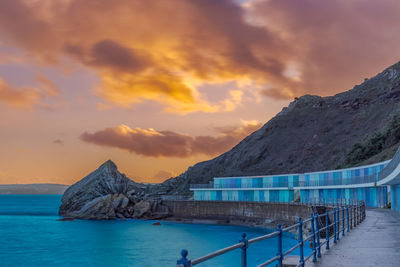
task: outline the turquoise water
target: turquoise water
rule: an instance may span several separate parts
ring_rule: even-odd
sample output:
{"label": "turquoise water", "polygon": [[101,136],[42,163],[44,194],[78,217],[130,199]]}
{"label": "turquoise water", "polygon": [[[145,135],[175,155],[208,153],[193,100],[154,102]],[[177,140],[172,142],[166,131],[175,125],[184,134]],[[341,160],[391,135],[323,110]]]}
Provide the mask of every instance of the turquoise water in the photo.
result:
{"label": "turquoise water", "polygon": [[[256,229],[247,227],[225,226],[197,224],[184,224],[165,222],[161,222],[162,226],[154,226],[152,221],[129,220],[125,221],[87,221],[83,220],[67,221],[59,221],[58,210],[61,199],[61,195],[0,195],[0,266],[152,266],[174,266],[182,248],[188,249],[190,258],[199,257],[218,249],[237,243],[244,231],[250,238],[268,233],[268,229]],[[275,255],[276,239],[274,238],[250,246],[248,255],[249,261],[249,266],[254,266]],[[198,266],[240,266],[240,251],[234,251]],[[289,235],[284,238],[284,247],[288,248],[298,243]]]}

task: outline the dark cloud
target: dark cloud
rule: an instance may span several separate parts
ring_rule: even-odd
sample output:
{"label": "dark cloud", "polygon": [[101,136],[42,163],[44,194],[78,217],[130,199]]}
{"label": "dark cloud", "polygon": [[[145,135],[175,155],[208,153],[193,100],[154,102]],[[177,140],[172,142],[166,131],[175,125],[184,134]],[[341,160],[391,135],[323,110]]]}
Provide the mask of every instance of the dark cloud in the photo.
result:
{"label": "dark cloud", "polygon": [[102,66],[113,68],[124,71],[137,71],[143,68],[143,63],[141,59],[133,53],[133,51],[113,41],[109,40],[103,40],[98,42],[92,46],[91,51],[92,60],[92,64]]}
{"label": "dark cloud", "polygon": [[260,92],[260,94],[264,96],[273,98],[279,100],[289,100],[293,99],[292,94],[291,96],[289,91],[289,94],[283,90],[278,88],[270,88],[268,89],[262,89]]}
{"label": "dark cloud", "polygon": [[54,142],[52,143],[62,145],[65,143],[60,139],[56,139],[52,141]]}
{"label": "dark cloud", "polygon": [[104,146],[114,147],[126,150],[141,155],[155,157],[178,157],[183,158],[198,154],[202,154],[212,156],[222,153],[228,150],[238,143],[242,139],[260,127],[261,125],[256,125],[250,124],[232,129],[229,131],[225,130],[215,137],[209,136],[202,136],[192,137],[188,135],[177,133],[170,131],[156,131],[152,129],[147,130],[138,128],[133,129],[127,126],[123,125],[113,128],[109,128],[93,133],[84,132],[81,136],[81,140],[86,142]]}

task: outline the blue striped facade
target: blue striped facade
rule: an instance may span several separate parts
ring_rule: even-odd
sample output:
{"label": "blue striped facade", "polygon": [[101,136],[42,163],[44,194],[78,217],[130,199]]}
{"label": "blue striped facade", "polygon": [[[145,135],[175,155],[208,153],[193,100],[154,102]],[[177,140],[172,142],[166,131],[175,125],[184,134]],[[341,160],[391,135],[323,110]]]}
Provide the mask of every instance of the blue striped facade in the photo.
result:
{"label": "blue striped facade", "polygon": [[[388,190],[387,186],[374,186],[377,181],[379,172],[385,168],[389,161],[380,162],[380,163],[352,168],[299,174],[270,175],[245,177],[216,177],[212,188],[193,188],[195,200],[237,201],[278,202],[290,202],[294,201],[294,194],[295,190],[300,190],[300,201],[339,199],[364,200],[369,207],[382,207],[387,205],[388,201]],[[333,188],[337,186],[357,185],[358,184],[366,184],[356,188]],[[392,198],[399,200],[399,194],[392,194]],[[331,188],[306,188],[309,187],[323,187],[328,186]],[[399,192],[400,190],[396,188],[392,191]],[[394,206],[398,209],[399,205]]]}
{"label": "blue striped facade", "polygon": [[232,201],[272,202],[292,202],[294,199],[294,190],[215,190],[209,189],[211,190],[194,190],[194,200]]}
{"label": "blue striped facade", "polygon": [[299,185],[299,180],[300,174],[295,174],[293,175],[284,175],[266,176],[244,177],[224,177],[214,178],[214,188],[254,188],[287,187],[293,187]]}
{"label": "blue striped facade", "polygon": [[370,183],[375,183],[377,180],[377,175],[388,163],[387,161],[381,163],[353,168],[337,170],[299,174],[270,175],[266,176],[236,177],[218,177],[214,178],[214,188],[253,188],[290,187],[288,188],[307,186],[320,186],[343,185]]}
{"label": "blue striped facade", "polygon": [[367,166],[362,166],[355,168],[328,171],[318,172],[304,173],[304,186],[320,186],[343,185],[357,184],[368,183],[373,183],[377,182],[378,178],[378,174],[388,163],[388,161],[376,164]]}
{"label": "blue striped facade", "polygon": [[300,199],[305,202],[314,201],[334,199],[344,199],[359,200],[365,201],[367,207],[385,207],[388,203],[388,188],[385,186],[381,186],[379,187],[367,187],[355,188],[321,189],[304,189],[300,190]]}
{"label": "blue striped facade", "polygon": [[400,185],[391,185],[391,209],[400,212]]}

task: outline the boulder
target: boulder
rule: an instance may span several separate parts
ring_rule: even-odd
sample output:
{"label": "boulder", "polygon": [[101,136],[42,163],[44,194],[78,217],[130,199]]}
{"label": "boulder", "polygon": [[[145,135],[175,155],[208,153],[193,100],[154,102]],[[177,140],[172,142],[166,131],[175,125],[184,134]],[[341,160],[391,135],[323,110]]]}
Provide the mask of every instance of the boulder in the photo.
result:
{"label": "boulder", "polygon": [[115,211],[113,205],[115,199],[115,195],[109,195],[98,197],[88,202],[78,210],[68,212],[69,216],[77,218],[90,219],[115,219],[116,217]]}
{"label": "boulder", "polygon": [[134,205],[134,217],[136,218],[140,218],[151,210],[151,205],[150,201],[146,200],[142,200],[140,201]]}

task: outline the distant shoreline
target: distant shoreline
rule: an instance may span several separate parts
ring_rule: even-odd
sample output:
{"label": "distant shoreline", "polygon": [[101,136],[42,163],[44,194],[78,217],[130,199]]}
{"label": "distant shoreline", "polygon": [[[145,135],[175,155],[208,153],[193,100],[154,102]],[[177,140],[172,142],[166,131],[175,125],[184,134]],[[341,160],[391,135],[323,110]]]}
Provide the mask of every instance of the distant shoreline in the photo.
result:
{"label": "distant shoreline", "polygon": [[43,184],[36,183],[34,184],[0,184],[0,195],[62,195],[69,186],[70,185],[57,184],[41,183]]}

